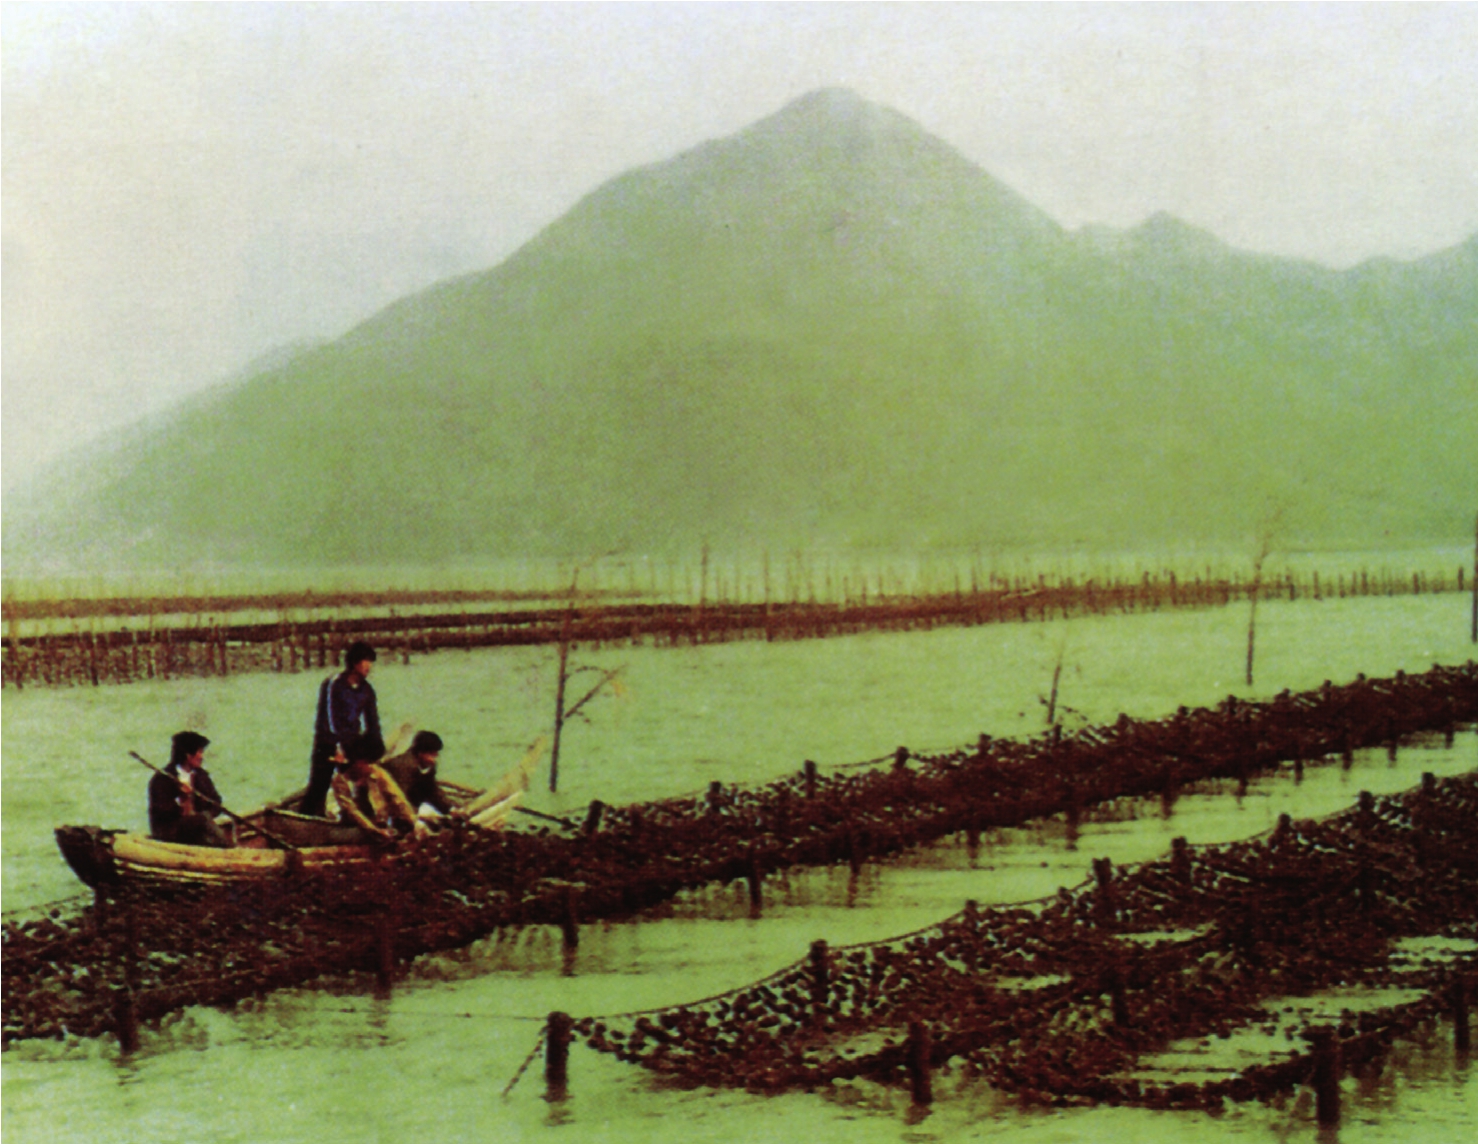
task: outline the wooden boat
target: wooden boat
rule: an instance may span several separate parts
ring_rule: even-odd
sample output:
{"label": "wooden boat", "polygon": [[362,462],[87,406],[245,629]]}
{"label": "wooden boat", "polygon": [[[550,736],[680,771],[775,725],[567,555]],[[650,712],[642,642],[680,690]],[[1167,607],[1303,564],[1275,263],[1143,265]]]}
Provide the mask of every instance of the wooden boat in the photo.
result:
{"label": "wooden boat", "polygon": [[[228,849],[160,841],[143,832],[74,825],[61,825],[54,830],[62,855],[81,880],[90,887],[125,885],[188,887],[256,882],[328,870],[366,866],[394,858],[384,845],[367,839],[361,829],[298,812],[305,789],[241,817],[245,822],[237,827],[237,845]],[[473,825],[492,830],[502,829],[528,786],[530,773],[542,750],[542,739],[499,783],[483,791],[438,779],[438,784],[451,806],[465,811]]]}

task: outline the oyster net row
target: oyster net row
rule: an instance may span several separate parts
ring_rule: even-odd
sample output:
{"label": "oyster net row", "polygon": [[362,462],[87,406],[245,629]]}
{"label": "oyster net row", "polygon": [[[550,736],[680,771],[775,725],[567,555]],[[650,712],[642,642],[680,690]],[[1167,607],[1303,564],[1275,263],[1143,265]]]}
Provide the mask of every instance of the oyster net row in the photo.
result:
{"label": "oyster net row", "polygon": [[[1337,1044],[1346,1064],[1357,1063],[1460,1000],[1476,977],[1472,941],[1478,934],[1478,781],[1470,774],[1439,781],[1428,775],[1420,789],[1380,799],[1363,792],[1357,808],[1324,821],[1281,822],[1264,836],[1232,845],[1190,847],[1180,838],[1165,859],[1118,871],[1100,859],[1088,884],[1039,901],[983,910],[973,904],[936,926],[893,940],[833,949],[817,941],[806,958],[760,982],[701,1002],[619,1017],[581,1018],[572,1027],[587,1045],[684,1082],[772,1091],[862,1077],[885,1083],[908,1083],[920,1067],[956,1062],[962,1073],[1032,1100],[1130,1103],[1161,1107],[1214,1107],[1224,1100],[1265,1097],[1308,1080],[1320,1037]],[[1267,1051],[1264,1062],[1193,1082],[1136,1075],[1145,1058],[1179,1039],[1230,1035],[1235,1029],[1281,1030],[1288,1047]],[[1401,990],[1399,1001],[1330,1022],[1315,1017],[1287,1019],[1279,1012],[1332,987]],[[1402,939],[1443,939],[1457,946],[1446,955],[1414,953]]]}
{"label": "oyster net row", "polygon": [[1281,695],[1264,703],[1234,700],[1156,720],[1121,719],[1109,726],[1012,742],[983,736],[971,747],[921,759],[900,748],[888,768],[822,774],[815,768],[760,787],[715,787],[697,796],[595,811],[578,827],[495,833],[450,826],[417,848],[387,854],[370,868],[290,875],[267,883],[164,893],[147,885],[103,884],[88,907],[63,903],[36,919],[7,921],[3,928],[3,1044],[27,1038],[101,1035],[118,1030],[124,1002],[144,1021],[188,1005],[226,1003],[316,978],[372,970],[424,953],[460,947],[507,926],[561,925],[570,941],[583,921],[630,915],[687,890],[747,878],[755,886],[776,869],[883,857],[952,833],[970,834],[1061,814],[1071,823],[1116,799],[1155,795],[1170,814],[1177,792],[1215,779],[1244,783],[1262,768],[1313,765],[1421,732],[1447,732],[1478,717],[1478,663]]}

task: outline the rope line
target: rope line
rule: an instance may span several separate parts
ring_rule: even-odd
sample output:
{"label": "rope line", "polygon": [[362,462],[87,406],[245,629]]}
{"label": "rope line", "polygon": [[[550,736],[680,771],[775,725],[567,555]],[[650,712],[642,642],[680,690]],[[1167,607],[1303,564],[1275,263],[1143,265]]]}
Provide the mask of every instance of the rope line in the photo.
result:
{"label": "rope line", "polygon": [[509,1097],[512,1091],[539,1053],[546,1041],[548,1034],[547,1024],[540,1031],[533,1048],[503,1090],[501,1095],[505,1098]]}

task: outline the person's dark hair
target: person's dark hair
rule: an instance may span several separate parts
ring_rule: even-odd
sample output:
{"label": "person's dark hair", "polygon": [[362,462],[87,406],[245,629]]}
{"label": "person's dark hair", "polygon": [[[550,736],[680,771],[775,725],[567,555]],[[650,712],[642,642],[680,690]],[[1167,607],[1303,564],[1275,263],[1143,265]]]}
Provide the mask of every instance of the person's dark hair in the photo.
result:
{"label": "person's dark hair", "polygon": [[440,752],[443,748],[443,741],[435,731],[421,730],[414,736],[411,746],[412,753],[433,753]]}
{"label": "person's dark hair", "polygon": [[355,641],[346,648],[344,655],[344,666],[346,670],[351,668],[356,664],[362,661],[376,661],[377,657],[375,650],[368,643],[361,641]]}
{"label": "person's dark hair", "polygon": [[385,745],[381,736],[373,733],[366,733],[355,737],[345,748],[345,755],[348,762],[365,761],[375,762],[384,756]]}
{"label": "person's dark hair", "polygon": [[208,746],[210,741],[203,735],[193,731],[187,730],[175,734],[172,739],[171,763],[175,765],[181,765],[187,757]]}

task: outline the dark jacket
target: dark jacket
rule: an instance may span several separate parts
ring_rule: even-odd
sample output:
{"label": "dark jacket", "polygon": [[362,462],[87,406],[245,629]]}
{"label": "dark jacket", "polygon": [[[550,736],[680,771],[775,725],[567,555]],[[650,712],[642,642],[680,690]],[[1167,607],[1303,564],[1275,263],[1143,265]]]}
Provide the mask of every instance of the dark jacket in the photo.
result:
{"label": "dark jacket", "polygon": [[427,803],[443,815],[450,813],[451,807],[436,781],[436,768],[423,772],[413,751],[408,751],[381,762],[381,766],[397,783],[412,806],[417,808]]}
{"label": "dark jacket", "polygon": [[[165,841],[174,841],[184,812],[180,805],[181,791],[175,779],[180,769],[178,764],[172,762],[150,780],[148,791],[150,834],[155,838]],[[203,767],[193,772],[192,784],[195,795],[195,812],[213,819],[220,811],[220,796],[209,774]]]}
{"label": "dark jacket", "polygon": [[353,740],[363,734],[381,735],[376,693],[367,679],[354,688],[346,680],[347,672],[324,679],[320,687],[315,726],[314,749],[332,754],[335,746],[347,748]]}

